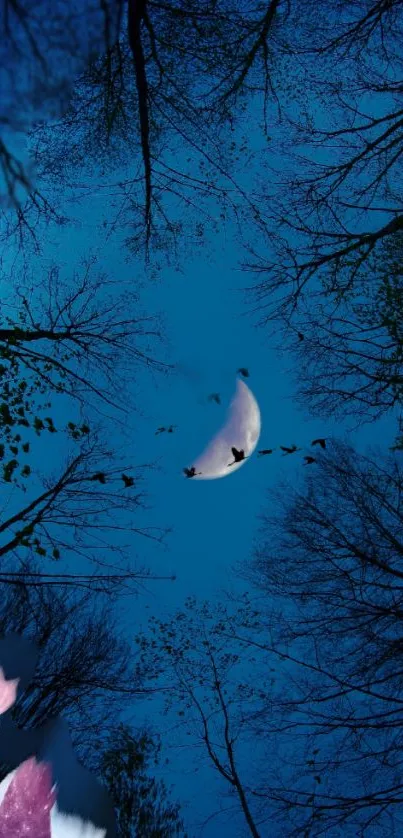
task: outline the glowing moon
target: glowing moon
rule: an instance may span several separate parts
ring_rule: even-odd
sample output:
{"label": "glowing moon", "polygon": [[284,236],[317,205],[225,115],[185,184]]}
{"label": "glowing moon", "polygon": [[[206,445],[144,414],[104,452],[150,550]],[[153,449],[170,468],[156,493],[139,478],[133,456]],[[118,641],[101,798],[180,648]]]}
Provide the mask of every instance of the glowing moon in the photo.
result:
{"label": "glowing moon", "polygon": [[236,392],[229,409],[227,421],[218,433],[211,441],[203,453],[192,464],[201,475],[194,478],[198,480],[209,479],[214,479],[227,476],[240,468],[247,460],[244,460],[228,467],[234,459],[231,448],[243,449],[246,457],[250,456],[256,448],[260,434],[261,426],[261,420],[259,406],[251,391],[242,380],[238,380]]}

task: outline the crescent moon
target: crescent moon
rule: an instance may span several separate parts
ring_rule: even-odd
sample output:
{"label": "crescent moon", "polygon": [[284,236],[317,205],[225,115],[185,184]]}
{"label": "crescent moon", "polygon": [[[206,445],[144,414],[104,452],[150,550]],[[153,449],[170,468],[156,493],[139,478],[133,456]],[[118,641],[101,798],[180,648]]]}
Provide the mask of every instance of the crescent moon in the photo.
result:
{"label": "crescent moon", "polygon": [[245,452],[245,457],[249,457],[255,449],[259,439],[261,428],[261,417],[258,404],[250,389],[242,380],[238,380],[236,392],[229,408],[227,420],[216,436],[212,439],[202,454],[193,463],[197,472],[202,471],[201,475],[196,475],[194,479],[201,480],[222,478],[229,475],[245,464],[245,460],[228,467],[234,458],[231,450],[233,446]]}

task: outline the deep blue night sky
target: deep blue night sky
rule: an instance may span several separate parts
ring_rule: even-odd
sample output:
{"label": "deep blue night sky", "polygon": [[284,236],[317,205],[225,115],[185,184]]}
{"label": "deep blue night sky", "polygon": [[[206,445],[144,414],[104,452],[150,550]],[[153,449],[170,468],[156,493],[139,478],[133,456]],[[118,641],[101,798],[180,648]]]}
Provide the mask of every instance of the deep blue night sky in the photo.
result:
{"label": "deep blue night sky", "polygon": [[[142,523],[173,528],[164,547],[133,535],[133,553],[140,564],[145,565],[157,576],[176,575],[176,581],[148,581],[138,598],[122,601],[121,618],[129,639],[146,626],[150,616],[166,617],[182,604],[189,594],[201,599],[220,599],[222,589],[243,590],[244,584],[232,573],[235,565],[250,555],[260,512],[270,510],[268,491],[282,478],[297,486],[304,478],[302,459],[314,437],[347,436],[360,450],[379,441],[381,432],[393,443],[395,428],[392,418],[351,431],[352,424],[311,418],[296,404],[291,353],[278,351],[278,341],[256,327],[256,316],[250,313],[253,301],[240,291],[251,280],[238,268],[243,255],[228,224],[221,236],[206,243],[205,250],[188,259],[181,273],[168,268],[162,270],[157,281],[147,283],[142,264],[128,258],[123,248],[111,239],[104,243],[97,230],[98,211],[106,208],[90,201],[73,214],[80,220],[77,228],[62,230],[41,257],[40,265],[56,258],[67,270],[79,268],[79,259],[90,251],[98,255],[98,267],[125,286],[140,279],[142,309],[163,314],[167,345],[155,354],[176,367],[167,377],[143,368],[136,377],[135,401],[139,410],[125,420],[125,434],[115,424],[112,443],[134,464],[140,462],[159,466],[146,477],[151,509],[138,515]],[[235,390],[238,366],[249,367],[249,385],[261,408],[262,428],[258,448],[296,444],[306,450],[286,458],[278,451],[260,460],[255,453],[240,470],[222,479],[199,482],[184,479],[181,468],[191,464],[222,424]],[[176,733],[177,748],[169,752],[170,764],[161,772],[168,783],[173,783],[173,794],[181,803],[191,833],[216,806],[217,779],[209,767],[194,774],[193,751],[186,749],[186,737]],[[167,718],[161,715],[159,700],[133,706],[133,718],[140,723],[145,718],[163,732],[167,728]],[[61,401],[53,412],[56,422],[65,423],[68,403]],[[64,440],[57,435],[48,441],[51,450],[65,456]],[[178,426],[174,434],[155,436],[156,427],[173,423]],[[217,833],[214,819],[204,829],[203,838],[213,838]],[[220,834],[231,837],[234,824],[220,821]],[[220,392],[222,405],[208,402],[210,392]],[[72,571],[75,561],[60,562],[60,570]],[[38,445],[38,468],[41,464],[41,449]]]}
{"label": "deep blue night sky", "polygon": [[[393,444],[396,428],[395,416],[354,429],[354,422],[327,421],[310,416],[297,402],[292,353],[279,345],[279,338],[256,326],[259,314],[252,314],[253,299],[241,290],[253,281],[240,267],[245,256],[234,226],[224,221],[217,235],[207,235],[205,245],[189,249],[179,272],[163,263],[156,278],[150,279],[141,260],[127,254],[123,235],[104,238],[98,222],[111,212],[107,188],[96,190],[78,205],[67,202],[63,210],[75,218],[75,225],[45,233],[43,254],[30,257],[30,268],[40,271],[54,260],[64,266],[65,274],[79,268],[81,258],[91,254],[97,256],[97,267],[125,288],[139,289],[141,308],[150,313],[161,313],[166,345],[152,347],[155,355],[174,367],[167,376],[142,367],[134,375],[136,381],[132,396],[137,409],[125,421],[125,432],[111,421],[108,432],[110,443],[127,457],[127,462],[155,464],[158,468],[147,475],[149,510],[139,512],[139,523],[173,528],[162,546],[133,534],[133,556],[155,576],[176,576],[175,581],[147,581],[137,597],[127,598],[118,605],[128,640],[145,627],[150,616],[167,617],[191,594],[200,599],[220,599],[222,589],[231,587],[240,592],[245,584],[234,574],[234,566],[250,557],[262,512],[269,512],[271,502],[268,491],[284,478],[294,486],[304,481],[303,457],[315,437],[348,438],[360,451],[381,441],[384,446]],[[262,426],[258,449],[296,444],[305,450],[286,458],[277,449],[272,456],[259,459],[255,453],[240,470],[222,479],[198,482],[185,479],[181,470],[193,462],[223,423],[236,386],[237,369],[244,365],[251,373],[247,382],[260,406]],[[178,748],[169,753],[170,764],[161,772],[168,784],[174,783],[173,797],[180,801],[191,836],[198,835],[197,826],[215,808],[216,779],[211,769],[194,774],[185,736],[176,735]],[[133,706],[133,719],[147,719],[163,733],[172,722],[162,715],[159,700]],[[48,456],[64,458],[66,451],[64,436],[49,440]],[[11,250],[3,256],[3,273],[21,263],[21,255]],[[66,421],[67,404],[62,398],[52,411],[56,423]],[[213,819],[203,830],[203,838],[216,838],[217,826]],[[157,426],[178,425],[174,434],[155,436]],[[255,129],[248,135],[251,148],[261,148],[260,134]],[[273,166],[279,165],[274,133],[273,146],[266,151]],[[220,825],[221,837],[234,837],[234,824]],[[253,164],[247,172],[252,182],[260,176],[259,163]],[[221,406],[207,401],[211,392],[220,392]],[[74,570],[74,562],[60,561],[60,570]],[[41,469],[42,449],[38,444],[35,466]],[[11,510],[16,495],[13,488],[6,500]],[[250,125],[257,124],[257,113],[251,111]],[[124,173],[116,172],[112,179],[118,181]],[[244,171],[240,180],[247,183]]]}
{"label": "deep blue night sky", "polygon": [[[244,590],[244,583],[233,574],[233,566],[250,556],[260,513],[271,509],[267,491],[283,478],[295,486],[304,480],[303,456],[315,436],[346,436],[360,449],[379,442],[381,429],[392,445],[395,429],[392,418],[352,431],[353,423],[336,423],[310,417],[296,404],[291,354],[277,352],[278,342],[255,327],[256,317],[248,313],[248,300],[240,290],[250,282],[238,268],[243,253],[235,245],[227,226],[226,235],[209,243],[205,253],[187,261],[182,274],[167,268],[154,283],[144,283],[141,293],[141,305],[149,312],[163,312],[168,345],[162,349],[163,358],[176,366],[168,377],[142,369],[137,379],[135,400],[139,410],[128,419],[124,436],[115,425],[113,444],[127,456],[128,462],[154,463],[159,467],[146,477],[151,509],[138,515],[142,523],[173,527],[164,547],[133,535],[133,555],[157,576],[175,574],[176,581],[148,581],[138,598],[125,599],[121,606],[121,619],[129,638],[145,627],[150,616],[166,617],[183,604],[188,595],[219,601],[222,589]],[[262,430],[258,447],[276,447],[295,443],[305,449],[291,457],[283,457],[280,451],[260,460],[255,454],[239,471],[223,479],[200,482],[186,480],[181,473],[184,465],[190,465],[225,420],[226,410],[235,390],[238,366],[247,366],[250,372],[249,385],[261,408]],[[194,773],[194,751],[187,748],[186,735],[175,732],[176,748],[167,750],[170,761],[160,772],[169,784],[173,782],[173,795],[181,802],[191,834],[217,805],[218,780],[210,768]],[[100,253],[98,266],[114,279],[120,278],[123,289],[134,275],[144,280],[141,265],[129,259],[112,241],[98,245],[89,207],[80,209],[81,229],[61,235],[56,247],[61,263],[75,268],[91,242],[91,250]],[[135,722],[146,719],[162,732],[170,728],[169,719],[162,715],[159,699],[132,707]],[[155,436],[157,426],[172,424],[179,426],[174,434]],[[218,823],[213,819],[203,830],[204,838],[215,838]],[[233,836],[234,823],[220,820],[220,835]],[[222,396],[221,406],[208,402],[208,394],[218,391]],[[62,444],[57,436],[50,441],[57,451]],[[59,408],[60,424],[65,418],[66,405]],[[76,254],[76,264],[71,264],[71,252]],[[53,246],[48,252],[49,258],[55,254]],[[71,560],[64,567],[72,569]]]}

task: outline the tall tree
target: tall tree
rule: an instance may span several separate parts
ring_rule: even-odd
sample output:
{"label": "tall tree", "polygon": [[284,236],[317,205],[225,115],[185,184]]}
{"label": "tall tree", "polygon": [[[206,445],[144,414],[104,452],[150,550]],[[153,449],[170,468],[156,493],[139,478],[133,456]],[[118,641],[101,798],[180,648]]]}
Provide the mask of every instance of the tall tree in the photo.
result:
{"label": "tall tree", "polygon": [[[353,293],[344,297],[336,306],[326,303],[312,307],[308,303],[300,308],[295,336],[292,342],[294,361],[293,368],[300,398],[314,414],[329,417],[351,416],[360,420],[375,420],[388,412],[401,410],[403,389],[402,364],[403,339],[402,330],[402,274],[403,234],[395,234],[382,242],[368,261],[365,273]],[[297,340],[298,330],[301,337]]]}
{"label": "tall tree", "polygon": [[41,0],[33,6],[26,0],[5,0],[0,15],[0,62],[3,70],[2,87],[2,110],[0,148],[0,216],[3,238],[15,233],[21,245],[28,236],[38,247],[37,222],[44,217],[63,223],[63,217],[57,214],[48,197],[37,183],[35,169],[24,145],[24,133],[40,120],[53,119],[63,113],[68,104],[75,76],[87,61],[94,59],[98,51],[103,50],[115,39],[122,8],[122,2],[84,0],[79,10],[72,9],[67,0]]}
{"label": "tall tree", "polygon": [[[62,281],[55,267],[50,270],[46,282],[34,291],[25,277],[25,288],[17,289],[17,305],[10,299],[3,307],[7,314],[0,330],[0,482],[10,489],[11,508],[4,512],[0,528],[0,554],[16,560],[2,567],[1,581],[13,583],[25,572],[26,556],[33,551],[47,562],[76,556],[97,564],[96,572],[87,565],[83,574],[54,573],[48,566],[42,578],[58,584],[124,586],[144,576],[144,571],[133,567],[128,546],[122,544],[123,534],[129,531],[160,541],[164,535],[163,528],[141,526],[134,518],[144,504],[144,476],[147,464],[134,467],[101,442],[107,434],[103,406],[114,412],[114,423],[118,422],[119,411],[127,415],[133,405],[130,399],[131,376],[136,363],[161,369],[166,368],[150,356],[148,341],[159,336],[155,320],[140,313],[130,316],[129,305],[135,301],[130,293],[125,297],[125,313],[121,297],[106,293],[111,283],[103,277],[92,278],[93,264],[90,260],[72,285]],[[45,472],[39,460],[46,436],[59,438],[68,458],[62,463],[59,450],[53,458],[49,456],[54,440],[48,439],[45,462],[54,466]],[[55,410],[66,395],[70,400],[72,414],[61,424],[55,417]],[[102,428],[85,418],[94,406],[103,420]],[[133,483],[128,489],[123,475],[129,475]],[[110,565],[111,556],[115,557],[120,567]],[[82,415],[77,417],[74,402]]]}
{"label": "tall tree", "polygon": [[[258,648],[276,647],[282,657],[297,666],[291,689],[285,681],[280,710],[281,729],[290,731],[297,770],[288,790],[281,797],[294,823],[303,814],[294,834],[323,834],[323,830],[343,829],[344,834],[399,834],[403,788],[401,780],[402,746],[400,733],[401,701],[401,637],[403,564],[401,495],[403,476],[399,457],[390,456],[387,460],[361,455],[341,442],[319,460],[316,476],[308,476],[305,490],[278,491],[278,512],[265,516],[253,568],[245,568],[245,575],[285,615],[274,630],[274,643],[249,633],[249,641]],[[273,707],[269,700],[259,725],[272,724]],[[305,765],[310,767],[317,780],[310,789],[303,769],[305,753]]]}
{"label": "tall tree", "polygon": [[225,607],[221,604],[198,603],[195,598],[189,597],[181,610],[168,621],[151,618],[147,633],[140,633],[136,639],[140,652],[140,662],[151,683],[168,682],[171,688],[166,694],[166,711],[183,724],[198,755],[197,772],[200,762],[207,763],[219,779],[219,798],[227,804],[216,812],[208,814],[208,819],[225,815],[229,808],[232,820],[243,824],[249,834],[257,838],[261,835],[259,801],[254,796],[259,784],[259,773],[262,769],[262,762],[248,758],[256,744],[250,734],[247,717],[260,709],[265,686],[265,677],[256,688],[237,642],[231,644],[221,634],[227,622]]}
{"label": "tall tree", "polygon": [[118,731],[114,731],[109,744],[102,755],[100,771],[111,798],[116,805],[118,835],[124,838],[186,838],[185,827],[179,813],[179,805],[171,803],[168,799],[168,793],[164,781],[155,779],[149,772],[158,765],[160,746],[155,735],[146,730],[135,733],[123,723]]}
{"label": "tall tree", "polygon": [[79,77],[67,112],[59,122],[36,129],[32,135],[34,152],[45,182],[62,181],[74,185],[74,194],[78,194],[77,172],[92,174],[98,184],[112,168],[121,167],[118,183],[104,181],[101,188],[110,190],[113,197],[120,190],[118,217],[128,228],[128,243],[132,250],[148,249],[151,239],[155,249],[165,248],[171,240],[174,250],[196,210],[194,239],[202,238],[206,221],[217,229],[228,211],[242,228],[244,206],[259,220],[260,216],[240,177],[242,171],[250,172],[247,139],[243,130],[240,141],[235,131],[238,115],[242,117],[246,102],[259,92],[263,100],[264,120],[267,125],[269,105],[276,95],[272,80],[272,65],[281,47],[280,30],[288,14],[288,4],[282,0],[259,1],[246,8],[236,0],[208,1],[196,9],[186,0],[179,4],[152,0],[137,3],[129,1],[126,14],[122,16],[120,37],[104,53],[91,62]]}
{"label": "tall tree", "polygon": [[[32,491],[32,498],[19,505],[14,501],[15,510],[0,525],[1,544],[0,555],[12,557],[15,561],[12,570],[0,573],[1,581],[15,585],[16,577],[25,575],[25,557],[33,552],[43,557],[45,561],[71,560],[74,556],[85,562],[86,574],[44,573],[44,577],[55,578],[54,584],[97,586],[101,589],[109,587],[126,587],[131,581],[136,587],[136,579],[147,575],[146,571],[133,568],[131,557],[131,547],[121,541],[123,536],[129,532],[160,542],[165,532],[157,526],[138,526],[133,516],[142,505],[143,493],[141,485],[144,466],[134,470],[132,487],[127,488],[121,474],[133,470],[127,462],[119,463],[115,458],[114,467],[110,467],[112,453],[102,447],[96,438],[92,439],[86,433],[80,452],[69,456],[65,464],[52,476],[44,476],[35,481],[40,486]],[[94,576],[93,567],[98,571]]]}
{"label": "tall tree", "polygon": [[336,301],[359,282],[380,242],[403,229],[400,164],[403,144],[401,96],[402,88],[402,60],[399,45],[403,31],[403,15],[400,1],[330,4],[325,0],[298,19],[298,2],[294,6],[290,22],[296,26],[292,53],[286,57],[280,70],[295,73],[295,56],[301,59],[297,77],[305,80],[307,95],[299,93],[283,104],[283,124],[273,131],[282,155],[281,167],[271,166],[267,190],[271,219],[264,248],[250,247],[252,255],[247,267],[259,276],[256,292],[265,320],[281,313],[291,316],[302,298],[319,300],[324,297]]}
{"label": "tall tree", "polygon": [[47,269],[41,283],[25,269],[21,275],[12,278],[16,296],[10,295],[0,329],[1,378],[26,374],[28,381],[34,376],[38,387],[46,387],[49,393],[56,392],[72,396],[88,409],[91,400],[99,407],[112,406],[127,411],[133,408],[130,398],[130,385],[133,381],[133,370],[141,365],[168,372],[170,365],[153,358],[154,342],[163,340],[158,316],[148,315],[140,309],[138,295],[132,290],[118,291],[119,280],[96,271],[95,259],[88,258],[70,278],[66,278],[55,264]]}
{"label": "tall tree", "polygon": [[[40,731],[49,719],[62,715],[68,724],[76,752],[84,765],[105,781],[100,764],[109,764],[111,753],[122,740],[122,729],[119,725],[120,714],[132,707],[136,697],[144,696],[143,676],[136,657],[123,637],[116,612],[111,602],[106,602],[94,591],[79,595],[71,591],[60,592],[43,587],[31,588],[22,583],[17,587],[0,590],[1,613],[0,622],[0,636],[16,632],[34,640],[39,647],[39,660],[31,683],[23,685],[11,714],[14,720],[23,731]],[[126,739],[132,743],[132,758],[137,754],[138,794],[131,797],[133,823],[146,811],[149,823],[180,825],[178,807],[168,801],[165,789],[152,779],[150,761],[156,747],[150,737],[126,725],[124,729]],[[127,824],[128,785],[118,783],[115,775],[113,791],[117,817]],[[15,754],[6,755],[3,740],[0,778],[14,768]],[[175,831],[157,833],[163,836],[178,835]],[[34,576],[37,568],[32,564],[28,570]],[[5,718],[0,717],[0,732]],[[133,783],[135,778],[126,777]],[[17,660],[12,665],[18,667]]]}
{"label": "tall tree", "polygon": [[[398,454],[385,460],[358,454],[346,444],[334,444],[317,462],[317,473],[308,475],[306,487],[281,486],[276,492],[278,509],[264,517],[254,559],[242,568],[250,591],[226,602],[198,603],[193,598],[168,622],[152,620],[149,634],[138,637],[143,667],[150,672],[151,682],[162,673],[173,685],[166,699],[168,709],[184,721],[200,761],[200,750],[220,776],[228,786],[252,834],[262,834],[263,824],[277,824],[293,837],[342,830],[344,835],[399,835],[402,798],[401,686],[402,548],[402,497],[403,475]],[[252,818],[252,827],[242,804],[242,790]]]}

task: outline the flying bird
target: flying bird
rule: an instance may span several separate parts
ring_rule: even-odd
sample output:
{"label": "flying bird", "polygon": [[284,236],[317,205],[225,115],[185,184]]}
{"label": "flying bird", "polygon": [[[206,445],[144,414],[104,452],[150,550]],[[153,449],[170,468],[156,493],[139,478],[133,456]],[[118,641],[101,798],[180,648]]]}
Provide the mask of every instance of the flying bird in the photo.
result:
{"label": "flying bird", "polygon": [[92,476],[91,479],[91,480],[100,482],[101,484],[105,485],[106,481],[105,476],[105,474],[101,472],[98,472]]}
{"label": "flying bird", "polygon": [[212,393],[209,397],[209,401],[213,401],[217,403],[217,404],[221,404],[221,399],[219,394],[217,393]]}
{"label": "flying bird", "polygon": [[228,467],[238,462],[242,462],[245,458],[245,454],[243,449],[242,448],[239,452],[235,447],[232,447],[231,450],[234,457],[234,461],[232,463],[228,464]]}
{"label": "flying bird", "polygon": [[307,455],[309,456],[304,456],[305,464],[310,464],[316,462],[316,460],[314,457]]}
{"label": "flying bird", "polygon": [[244,377],[246,378],[249,377],[249,372],[247,368],[243,367],[238,369],[238,373],[239,373]]}
{"label": "flying bird", "polygon": [[159,427],[155,433],[155,435],[158,435],[164,432],[173,433],[173,432],[176,427],[177,426],[171,425],[167,427],[163,426]]}
{"label": "flying bird", "polygon": [[192,468],[185,468],[184,467],[183,472],[187,478],[193,478],[197,474],[201,474],[201,472],[196,473],[196,470],[194,466],[190,467]]}
{"label": "flying bird", "polygon": [[295,453],[297,451],[302,449],[298,448],[296,447],[298,446],[294,445],[291,447],[280,446],[280,449],[286,453],[284,455]]}
{"label": "flying bird", "polygon": [[258,451],[258,456],[262,456],[271,454],[276,449],[264,449]]}
{"label": "flying bird", "polygon": [[323,438],[320,438],[313,440],[311,444],[313,446],[318,444],[320,445],[322,449],[326,449],[326,440]]}
{"label": "flying bird", "polygon": [[132,487],[134,484],[134,478],[126,475],[127,474],[122,474],[122,476],[121,477],[124,483],[124,487],[127,488]]}

